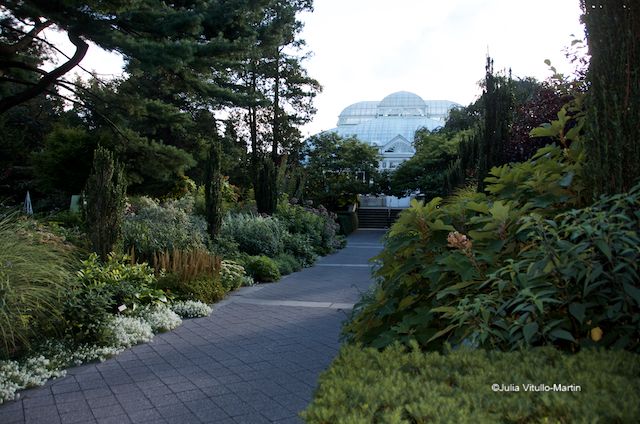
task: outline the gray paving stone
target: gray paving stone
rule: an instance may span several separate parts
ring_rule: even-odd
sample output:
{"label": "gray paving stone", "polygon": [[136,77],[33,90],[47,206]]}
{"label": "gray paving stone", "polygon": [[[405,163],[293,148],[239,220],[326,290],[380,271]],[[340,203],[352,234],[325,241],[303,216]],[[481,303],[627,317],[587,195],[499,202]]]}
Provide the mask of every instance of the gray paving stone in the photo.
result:
{"label": "gray paving stone", "polygon": [[205,393],[198,389],[194,390],[193,390],[177,393],[177,398],[184,402],[192,401],[202,399],[204,399],[208,397]]}
{"label": "gray paving stone", "polygon": [[121,415],[125,414],[124,410],[120,405],[116,404],[110,404],[112,405],[100,406],[94,406],[90,407],[93,414],[96,419],[109,417]]}
{"label": "gray paving stone", "polygon": [[89,404],[90,408],[98,408],[108,406],[117,405],[119,404],[117,398],[113,395],[108,396],[92,398],[87,399],[87,403]]}
{"label": "gray paving stone", "polygon": [[240,415],[233,418],[235,423],[240,424],[270,424],[272,421],[256,412],[252,412],[252,413],[244,415]]}
{"label": "gray paving stone", "polygon": [[60,420],[62,424],[73,424],[80,423],[85,424],[95,423],[96,421],[93,415],[90,410],[86,409],[82,409],[76,410],[68,413],[60,413]]}
{"label": "gray paving stone", "polygon": [[[170,418],[187,415],[191,415],[191,411],[181,403],[174,405],[168,405],[156,407],[156,410],[165,418]],[[175,422],[179,422],[176,419]]]}
{"label": "gray paving stone", "polygon": [[48,394],[47,396],[35,397],[22,397],[22,405],[25,410],[30,408],[47,407],[52,408],[50,407],[55,407],[55,400],[52,394]]}
{"label": "gray paving stone", "polygon": [[80,400],[73,401],[60,403],[56,397],[57,404],[56,402],[56,408],[59,414],[66,414],[71,413],[77,411],[88,411],[89,407],[88,403],[84,399]]}
{"label": "gray paving stone", "polygon": [[132,423],[131,419],[126,415],[116,415],[118,416],[105,417],[101,418],[97,418],[97,423],[100,424],[127,424]]}
{"label": "gray paving stone", "polygon": [[128,415],[133,423],[141,423],[151,421],[163,420],[163,418],[160,414],[156,409],[144,409],[128,412]]}

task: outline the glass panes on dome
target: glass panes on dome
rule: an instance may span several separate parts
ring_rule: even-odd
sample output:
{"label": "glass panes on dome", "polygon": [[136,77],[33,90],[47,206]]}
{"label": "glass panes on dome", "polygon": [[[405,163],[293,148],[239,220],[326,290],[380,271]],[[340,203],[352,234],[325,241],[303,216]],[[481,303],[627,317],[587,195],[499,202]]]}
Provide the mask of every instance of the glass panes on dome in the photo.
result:
{"label": "glass panes on dome", "polygon": [[446,100],[424,100],[413,92],[401,91],[389,95],[379,101],[363,101],[355,103],[347,107],[340,113],[337,128],[328,131],[335,132],[344,137],[354,136],[361,141],[368,143],[379,148],[382,158],[380,168],[393,169],[416,153],[412,145],[416,130],[423,128],[433,130],[443,125],[449,110],[460,105]]}

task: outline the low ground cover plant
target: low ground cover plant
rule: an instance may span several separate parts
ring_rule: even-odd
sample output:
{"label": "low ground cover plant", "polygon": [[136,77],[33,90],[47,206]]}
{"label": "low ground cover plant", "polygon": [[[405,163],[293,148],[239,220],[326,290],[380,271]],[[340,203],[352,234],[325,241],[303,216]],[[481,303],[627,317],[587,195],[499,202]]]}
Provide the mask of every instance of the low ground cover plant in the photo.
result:
{"label": "low ground cover plant", "polygon": [[568,355],[549,347],[513,352],[505,352],[463,349],[424,353],[414,343],[408,352],[405,346],[393,345],[382,351],[355,345],[346,345],[328,370],[321,375],[315,399],[301,415],[305,422],[312,424],[367,423],[546,423],[592,422],[627,423],[635,422],[640,414],[640,359],[637,354],[625,351],[584,350],[574,355]]}

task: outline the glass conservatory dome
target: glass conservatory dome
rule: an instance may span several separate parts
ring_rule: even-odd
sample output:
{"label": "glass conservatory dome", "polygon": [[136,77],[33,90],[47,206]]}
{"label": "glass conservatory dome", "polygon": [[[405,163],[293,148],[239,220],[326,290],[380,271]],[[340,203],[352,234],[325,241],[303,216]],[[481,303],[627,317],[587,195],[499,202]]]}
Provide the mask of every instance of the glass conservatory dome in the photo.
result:
{"label": "glass conservatory dome", "polygon": [[377,107],[379,103],[378,101],[363,101],[351,105],[346,108],[340,113],[339,118],[338,125],[353,125],[358,124],[375,117],[377,113]]}
{"label": "glass conservatory dome", "polygon": [[345,137],[353,136],[362,141],[378,148],[381,155],[380,169],[393,169],[416,153],[413,144],[416,131],[422,128],[426,128],[430,131],[442,126],[450,109],[461,106],[456,103],[446,100],[424,100],[416,94],[405,91],[399,91],[386,96],[380,101],[361,101],[348,106],[340,114],[336,128],[329,130]]}
{"label": "glass conservatory dome", "polygon": [[[431,131],[444,125],[445,119],[452,108],[461,107],[457,103],[446,100],[424,100],[416,94],[405,91],[399,91],[386,96],[380,101],[361,101],[348,106],[340,114],[336,128],[326,131],[336,133],[343,137],[354,137],[361,141],[377,148],[380,154],[379,169],[383,171],[393,171],[403,162],[411,158],[415,153],[413,142],[417,131],[423,127]],[[409,197],[399,199],[388,195],[384,201],[386,206],[395,207],[409,207]],[[376,197],[374,204],[380,202]],[[361,199],[364,205],[366,199]]]}
{"label": "glass conservatory dome", "polygon": [[377,116],[426,116],[426,105],[424,100],[416,94],[404,91],[400,91],[387,96],[378,104]]}

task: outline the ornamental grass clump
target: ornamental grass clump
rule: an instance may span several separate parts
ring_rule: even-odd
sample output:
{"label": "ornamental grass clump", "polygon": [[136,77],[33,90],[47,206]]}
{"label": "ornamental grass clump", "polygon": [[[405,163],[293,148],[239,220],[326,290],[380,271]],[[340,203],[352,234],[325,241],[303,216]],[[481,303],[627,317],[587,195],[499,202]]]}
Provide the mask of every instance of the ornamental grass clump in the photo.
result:
{"label": "ornamental grass clump", "polygon": [[221,258],[212,254],[207,249],[194,249],[192,250],[179,250],[155,252],[152,257],[152,263],[154,268],[158,271],[162,271],[174,274],[182,281],[189,281],[204,277],[209,277],[213,278],[219,275],[221,267]]}
{"label": "ornamental grass clump", "polygon": [[55,244],[41,242],[41,234],[36,234],[26,229],[15,215],[0,217],[0,358],[9,357],[28,347],[41,328],[55,322],[62,317],[61,295],[71,280],[71,257],[68,249],[58,249]]}

